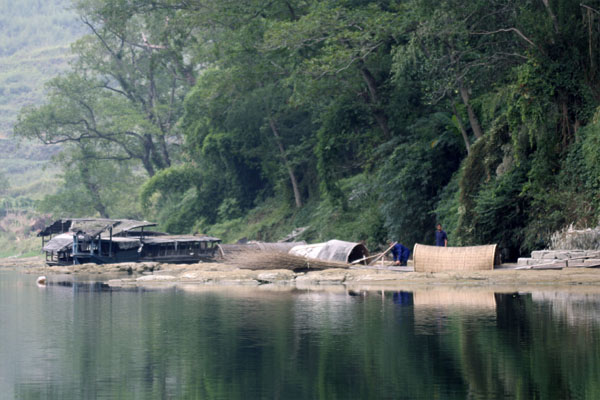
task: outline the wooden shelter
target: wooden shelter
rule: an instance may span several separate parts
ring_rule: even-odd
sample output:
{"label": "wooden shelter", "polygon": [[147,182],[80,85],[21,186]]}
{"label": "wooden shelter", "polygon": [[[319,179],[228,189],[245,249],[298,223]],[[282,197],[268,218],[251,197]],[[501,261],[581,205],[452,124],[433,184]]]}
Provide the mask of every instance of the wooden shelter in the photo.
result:
{"label": "wooden shelter", "polygon": [[157,224],[151,222],[120,219],[84,218],[80,219],[64,219],[56,221],[39,232],[38,236],[42,237],[42,249],[46,254],[46,263],[51,264],[67,265],[72,264],[79,264],[91,262],[100,264],[107,263],[152,261],[176,263],[191,263],[213,258],[217,250],[217,245],[221,239],[206,236],[170,235],[166,233],[144,230]]}
{"label": "wooden shelter", "polygon": [[463,247],[446,247],[415,244],[413,254],[414,272],[466,271],[483,270],[492,270],[497,263],[497,244],[487,245]]}

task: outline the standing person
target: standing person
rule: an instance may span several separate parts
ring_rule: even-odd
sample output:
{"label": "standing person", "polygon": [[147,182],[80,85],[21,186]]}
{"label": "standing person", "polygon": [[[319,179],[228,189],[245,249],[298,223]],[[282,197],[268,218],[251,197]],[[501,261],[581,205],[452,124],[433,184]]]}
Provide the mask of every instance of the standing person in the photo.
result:
{"label": "standing person", "polygon": [[391,252],[393,256],[394,264],[401,266],[406,266],[411,251],[408,248],[397,242],[390,242],[390,246],[394,245],[392,246]]}
{"label": "standing person", "polygon": [[436,246],[447,247],[447,245],[448,241],[446,232],[442,229],[442,225],[438,223],[437,225],[437,229],[435,233],[435,244]]}

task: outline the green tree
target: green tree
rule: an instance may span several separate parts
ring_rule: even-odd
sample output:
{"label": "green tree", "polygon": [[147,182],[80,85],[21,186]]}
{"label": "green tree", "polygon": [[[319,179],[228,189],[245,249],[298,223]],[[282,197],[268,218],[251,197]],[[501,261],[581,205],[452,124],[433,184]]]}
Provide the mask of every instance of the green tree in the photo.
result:
{"label": "green tree", "polygon": [[402,27],[400,16],[385,2],[344,3],[328,2],[309,2],[304,15],[288,21],[279,21],[266,35],[266,48],[286,54],[295,61],[291,66],[289,79],[294,88],[293,103],[310,111],[314,121],[318,123],[315,150],[321,190],[331,199],[345,207],[346,200],[337,183],[340,179],[359,173],[371,160],[372,150],[399,132],[396,126],[389,121],[395,116],[394,98],[390,90],[390,47],[397,43]]}
{"label": "green tree", "polygon": [[94,0],[77,2],[82,21],[91,33],[73,45],[73,51],[77,57],[70,75],[52,80],[49,85],[49,95],[47,103],[40,107],[27,110],[21,115],[15,131],[22,136],[39,138],[45,143],[60,143],[87,140],[99,142],[107,151],[98,156],[102,159],[126,160],[137,159],[151,177],[156,171],[171,166],[173,152],[180,139],[175,125],[181,113],[183,98],[193,80],[189,75],[191,68],[183,62],[184,55],[179,46],[190,37],[190,29],[175,23],[169,23],[170,17],[174,19],[174,11],[164,10],[138,15],[135,8],[121,2],[109,3]]}
{"label": "green tree", "polygon": [[46,196],[39,205],[40,211],[49,212],[58,217],[76,217],[97,216],[105,218],[141,218],[141,213],[137,199],[137,189],[142,178],[131,163],[115,163],[111,160],[102,160],[92,154],[95,150],[92,144],[79,143],[79,145],[70,147],[68,152],[64,152],[55,160],[63,166],[62,184],[56,193]]}

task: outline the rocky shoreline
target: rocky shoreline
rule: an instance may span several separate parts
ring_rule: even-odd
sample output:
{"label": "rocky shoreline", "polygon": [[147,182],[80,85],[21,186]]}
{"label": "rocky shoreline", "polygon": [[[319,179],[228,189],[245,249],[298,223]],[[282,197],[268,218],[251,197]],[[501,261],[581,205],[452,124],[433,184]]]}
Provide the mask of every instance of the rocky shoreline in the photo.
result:
{"label": "rocky shoreline", "polygon": [[214,262],[185,265],[176,264],[142,263],[127,263],[103,265],[89,264],[47,267],[41,257],[28,259],[0,259],[0,269],[14,270],[34,275],[47,275],[49,282],[71,275],[79,278],[105,282],[109,286],[115,288],[151,288],[203,286],[276,287],[319,289],[336,286],[351,290],[398,290],[419,287],[488,287],[503,291],[522,290],[529,288],[568,287],[588,291],[600,291],[600,269],[584,268],[568,268],[560,270],[517,270],[513,266],[487,271],[455,271],[430,273],[415,272],[409,267],[392,270],[371,267],[344,269],[332,269],[301,272],[296,272],[285,269],[271,270],[259,270],[241,269],[231,264]]}
{"label": "rocky shoreline", "polygon": [[588,267],[593,268],[600,267],[600,251],[596,250],[541,250],[532,252],[530,258],[518,258],[518,266],[524,268],[528,267],[533,268],[583,268]]}

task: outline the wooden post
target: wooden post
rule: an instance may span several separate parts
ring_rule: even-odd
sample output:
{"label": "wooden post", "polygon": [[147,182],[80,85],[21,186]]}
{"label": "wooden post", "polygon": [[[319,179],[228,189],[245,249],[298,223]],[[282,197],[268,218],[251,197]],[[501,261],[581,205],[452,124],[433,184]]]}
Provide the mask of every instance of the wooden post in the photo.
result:
{"label": "wooden post", "polygon": [[73,265],[77,264],[76,253],[77,255],[78,249],[78,245],[77,234],[76,232],[73,236],[73,244],[72,248],[73,254]]}
{"label": "wooden post", "polygon": [[397,243],[398,242],[394,242],[387,250],[382,253],[376,258],[372,261],[372,263],[376,263],[381,257],[382,260],[382,267],[383,265],[383,258]]}
{"label": "wooden post", "polygon": [[357,264],[362,262],[373,258],[378,257],[382,254],[380,253],[378,254],[372,255],[367,257],[363,257],[359,259],[355,260],[350,263],[352,265]]}

